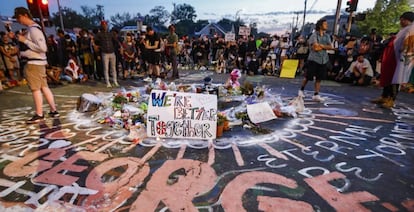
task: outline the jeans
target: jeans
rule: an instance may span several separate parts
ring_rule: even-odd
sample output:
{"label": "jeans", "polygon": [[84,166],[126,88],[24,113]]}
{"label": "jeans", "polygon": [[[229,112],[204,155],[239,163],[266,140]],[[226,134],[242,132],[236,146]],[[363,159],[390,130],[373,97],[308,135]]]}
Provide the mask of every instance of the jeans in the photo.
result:
{"label": "jeans", "polygon": [[112,74],[113,82],[117,84],[117,78],[116,61],[116,57],[114,53],[102,53],[103,67],[105,80],[107,84],[110,84],[109,79],[109,64],[110,66],[111,72]]}

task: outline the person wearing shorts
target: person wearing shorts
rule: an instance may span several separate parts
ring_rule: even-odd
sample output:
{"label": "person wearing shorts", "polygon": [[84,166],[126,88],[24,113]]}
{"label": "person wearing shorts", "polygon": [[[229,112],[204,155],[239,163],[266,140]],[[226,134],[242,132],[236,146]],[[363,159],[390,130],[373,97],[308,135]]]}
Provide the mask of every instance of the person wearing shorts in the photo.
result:
{"label": "person wearing shorts", "polygon": [[323,102],[324,98],[319,95],[321,82],[326,77],[327,71],[327,66],[329,62],[329,58],[327,50],[333,50],[330,36],[325,32],[328,28],[328,23],[324,18],[316,22],[315,32],[308,38],[308,43],[310,47],[310,51],[309,53],[306,73],[300,89],[298,93],[299,96],[304,97],[304,90],[307,82],[315,80],[314,93],[312,98],[314,101]]}
{"label": "person wearing shorts", "polygon": [[46,71],[47,59],[46,55],[47,49],[46,38],[39,25],[34,22],[29,10],[23,7],[17,7],[14,11],[14,17],[19,23],[28,27],[27,33],[23,34],[15,34],[11,31],[8,35],[12,38],[16,37],[23,47],[20,50],[21,57],[27,58],[27,63],[24,68],[25,75],[35,103],[35,115],[30,119],[25,122],[28,124],[37,123],[44,120],[43,107],[43,95],[45,96],[50,108],[49,116],[54,117],[59,116],[55,103],[53,94],[49,87],[48,88]]}

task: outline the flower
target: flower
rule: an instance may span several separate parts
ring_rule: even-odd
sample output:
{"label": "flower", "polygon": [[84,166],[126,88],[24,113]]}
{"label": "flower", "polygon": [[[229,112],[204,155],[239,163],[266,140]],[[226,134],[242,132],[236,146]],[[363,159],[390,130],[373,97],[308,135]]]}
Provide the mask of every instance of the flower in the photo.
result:
{"label": "flower", "polygon": [[226,121],[228,120],[226,115],[223,113],[217,113],[217,125],[221,125]]}

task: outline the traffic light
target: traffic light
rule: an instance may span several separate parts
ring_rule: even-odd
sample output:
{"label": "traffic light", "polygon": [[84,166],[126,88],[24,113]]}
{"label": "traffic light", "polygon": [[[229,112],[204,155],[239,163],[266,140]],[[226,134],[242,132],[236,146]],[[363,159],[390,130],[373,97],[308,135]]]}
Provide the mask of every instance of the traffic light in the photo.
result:
{"label": "traffic light", "polygon": [[347,4],[346,12],[350,13],[356,11],[358,2],[358,0],[348,0],[346,4]]}
{"label": "traffic light", "polygon": [[27,0],[28,8],[30,12],[34,18],[40,18],[40,14],[41,14],[43,18],[47,18],[50,16],[49,11],[48,0]]}

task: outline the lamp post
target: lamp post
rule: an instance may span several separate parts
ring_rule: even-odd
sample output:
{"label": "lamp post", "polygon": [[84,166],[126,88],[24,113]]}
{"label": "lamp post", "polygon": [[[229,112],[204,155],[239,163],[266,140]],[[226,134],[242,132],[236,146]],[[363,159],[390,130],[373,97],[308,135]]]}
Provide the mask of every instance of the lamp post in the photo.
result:
{"label": "lamp post", "polygon": [[60,4],[60,0],[57,0],[58,9],[60,18],[61,29],[64,30],[64,26],[62,13]]}

